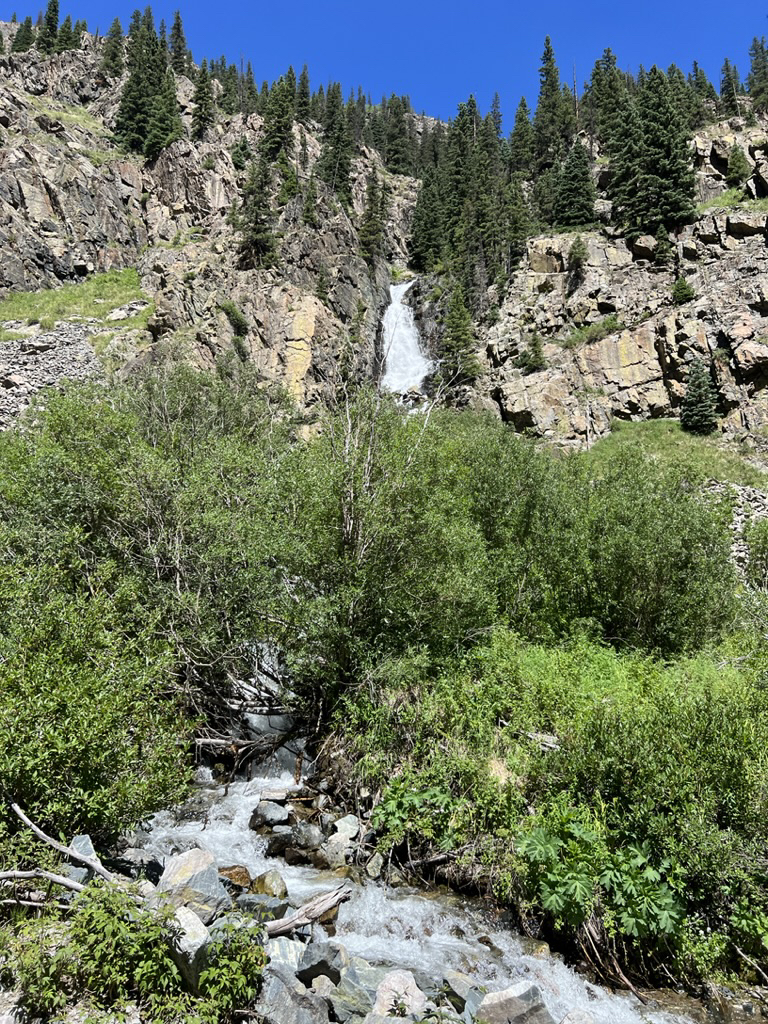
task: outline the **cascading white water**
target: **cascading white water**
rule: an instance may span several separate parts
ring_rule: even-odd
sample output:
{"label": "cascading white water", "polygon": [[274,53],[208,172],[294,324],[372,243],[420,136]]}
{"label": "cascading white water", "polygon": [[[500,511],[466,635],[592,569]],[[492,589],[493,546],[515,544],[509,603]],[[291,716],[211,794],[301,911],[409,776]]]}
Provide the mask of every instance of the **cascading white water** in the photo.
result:
{"label": "cascading white water", "polygon": [[424,379],[433,366],[422,352],[419,334],[414,321],[413,311],[401,301],[414,282],[404,283],[390,287],[391,302],[385,313],[383,321],[383,351],[385,363],[385,370],[381,383],[382,389],[399,394],[404,394],[412,389],[419,390]]}
{"label": "cascading white water", "polygon": [[[688,1017],[645,1009],[633,996],[612,994],[588,982],[555,957],[534,955],[526,949],[526,941],[495,924],[479,903],[443,893],[429,894],[411,889],[394,889],[380,883],[369,882],[354,887],[354,897],[340,908],[336,937],[352,954],[371,962],[420,972],[439,979],[447,968],[470,974],[490,990],[501,990],[524,978],[538,985],[553,1019],[560,1020],[573,1009],[585,1009],[596,1024],[692,1024]],[[294,788],[294,778],[288,774],[277,777],[264,777],[216,788],[201,776],[201,796],[206,809],[197,820],[178,820],[172,811],[155,815],[145,848],[159,859],[196,847],[209,851],[221,867],[242,864],[254,875],[276,868],[283,877],[292,903],[296,906],[317,894],[339,886],[337,875],[265,857],[266,840],[248,828],[249,819],[263,789]]]}

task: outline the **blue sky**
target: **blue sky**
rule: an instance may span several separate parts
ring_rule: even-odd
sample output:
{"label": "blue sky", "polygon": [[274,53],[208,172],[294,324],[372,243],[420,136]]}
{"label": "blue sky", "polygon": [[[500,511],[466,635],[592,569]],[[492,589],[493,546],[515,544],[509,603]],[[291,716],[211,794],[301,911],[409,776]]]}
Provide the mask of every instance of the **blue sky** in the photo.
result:
{"label": "blue sky", "polygon": [[[484,110],[498,89],[508,130],[521,93],[534,103],[538,88],[538,66],[545,35],[551,35],[562,77],[571,80],[575,63],[579,88],[604,48],[610,45],[623,68],[677,63],[687,72],[696,58],[716,84],[724,55],[732,58],[744,75],[748,68],[748,47],[754,35],[768,35],[768,18],[760,6],[730,8],[719,0],[649,0],[629,4],[623,0],[526,2],[479,0],[467,2],[420,0],[394,5],[372,2],[352,3],[340,0],[269,2],[172,0],[152,5],[158,22],[163,16],[170,25],[174,8],[181,8],[187,39],[196,57],[225,54],[231,61],[251,60],[257,80],[272,80],[293,64],[297,71],[308,62],[314,87],[332,78],[348,87],[360,84],[377,101],[383,93],[410,94],[414,109],[445,118],[454,115],[457,104],[473,92]],[[126,25],[136,3],[87,0],[61,0],[62,16],[86,17],[90,28],[99,25],[103,33],[116,13]],[[33,11],[18,0],[18,15]]]}

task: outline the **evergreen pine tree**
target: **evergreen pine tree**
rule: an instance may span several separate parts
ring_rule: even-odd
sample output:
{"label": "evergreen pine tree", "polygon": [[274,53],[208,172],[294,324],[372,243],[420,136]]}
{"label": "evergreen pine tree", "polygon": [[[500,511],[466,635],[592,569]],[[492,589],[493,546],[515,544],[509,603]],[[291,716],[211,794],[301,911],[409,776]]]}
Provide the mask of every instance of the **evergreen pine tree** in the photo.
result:
{"label": "evergreen pine tree", "polygon": [[768,52],[765,37],[760,38],[754,38],[749,50],[750,60],[750,71],[747,78],[748,89],[753,102],[753,110],[760,112],[768,110]]}
{"label": "evergreen pine tree", "polygon": [[196,139],[201,139],[208,128],[212,126],[215,119],[213,94],[206,60],[203,59],[197,76],[193,101],[195,105],[192,122],[192,136]]}
{"label": "evergreen pine tree", "polygon": [[74,48],[82,48],[83,36],[87,31],[87,22],[83,19],[79,19],[75,22],[73,31],[74,39]]}
{"label": "evergreen pine tree", "polygon": [[55,53],[59,29],[59,0],[48,0],[44,19],[36,41],[37,48],[44,54],[50,54]]}
{"label": "evergreen pine tree", "polygon": [[721,70],[720,104],[721,110],[726,116],[739,115],[740,111],[739,95],[741,91],[739,72],[727,57]]}
{"label": "evergreen pine tree", "polygon": [[177,10],[174,14],[169,43],[170,63],[173,70],[177,75],[185,75],[187,70],[187,44],[183,27],[180,11]]}
{"label": "evergreen pine tree", "polygon": [[270,90],[266,109],[263,113],[264,121],[264,131],[261,144],[262,151],[269,162],[275,161],[281,149],[290,143],[292,136],[294,105],[289,83],[282,77]]}
{"label": "evergreen pine tree", "polygon": [[481,367],[474,351],[475,347],[471,318],[465,302],[463,291],[460,285],[456,285],[453,290],[444,323],[444,331],[440,347],[441,354],[440,373],[443,381],[451,386],[470,383],[480,375]]}
{"label": "evergreen pine tree", "polygon": [[657,231],[661,224],[666,228],[676,228],[693,220],[695,213],[693,201],[694,189],[694,175],[686,128],[680,121],[671,99],[665,74],[654,66],[648,74],[646,84],[639,94],[639,111],[642,134],[642,148],[639,171],[634,182],[636,191],[629,209],[631,215],[630,230],[637,233]]}
{"label": "evergreen pine tree", "polygon": [[304,224],[314,228],[318,227],[319,221],[317,210],[318,201],[316,184],[314,174],[311,174],[309,178],[304,196],[302,211],[302,219]]}
{"label": "evergreen pine tree", "polygon": [[555,200],[555,223],[560,226],[575,226],[591,224],[594,219],[595,190],[591,175],[588,156],[585,147],[577,140],[572,147],[559,175]]}
{"label": "evergreen pine tree", "polygon": [[704,435],[712,433],[717,428],[717,395],[707,365],[698,357],[690,366],[685,394],[681,402],[680,422],[683,429],[692,433]]}
{"label": "evergreen pine tree", "polygon": [[5,52],[5,43],[3,33],[0,32],[0,55],[3,55]]}
{"label": "evergreen pine tree", "polygon": [[118,77],[122,74],[125,65],[124,58],[124,45],[123,32],[120,20],[116,17],[113,21],[107,34],[103,48],[101,68],[103,72],[111,77]]}
{"label": "evergreen pine tree", "polygon": [[241,137],[239,141],[231,148],[231,154],[233,165],[237,171],[245,170],[253,156],[252,151],[245,137]]}
{"label": "evergreen pine tree", "polygon": [[176,94],[175,76],[169,67],[165,74],[162,87],[153,99],[148,121],[148,129],[143,151],[148,159],[155,160],[162,150],[181,137],[183,133]]}
{"label": "evergreen pine tree", "polygon": [[239,250],[242,267],[249,268],[268,267],[274,265],[276,258],[276,244],[272,226],[273,222],[270,199],[271,178],[270,167],[263,153],[258,160],[251,162],[241,201],[235,209],[233,216],[233,223],[240,236]]}
{"label": "evergreen pine tree", "polygon": [[524,194],[520,175],[514,175],[504,191],[504,271],[507,276],[511,274],[526,251],[527,238],[533,233],[533,225],[530,210]]}
{"label": "evergreen pine tree", "polygon": [[734,143],[730,150],[729,154],[726,177],[726,183],[731,187],[737,187],[743,184],[752,175],[752,168],[741,147],[738,143]]}
{"label": "evergreen pine tree", "polygon": [[351,170],[352,146],[347,124],[347,120],[341,96],[341,88],[337,83],[329,88],[326,100],[325,135],[321,155],[318,161],[317,172],[319,176],[339,197],[347,205],[351,200],[350,172]]}
{"label": "evergreen pine tree", "polygon": [[298,194],[299,189],[298,182],[298,177],[295,165],[288,157],[284,149],[281,149],[277,161],[277,166],[281,184],[277,197],[278,206],[282,207]]}
{"label": "evergreen pine tree", "polygon": [[373,267],[375,257],[380,253],[383,231],[381,192],[375,170],[368,175],[366,190],[365,204],[359,232],[361,248],[368,267]]}
{"label": "evergreen pine tree", "polygon": [[525,97],[522,97],[516,111],[514,125],[509,141],[509,161],[511,171],[523,173],[527,177],[532,173],[534,158],[534,130],[530,118],[530,113]]}
{"label": "evergreen pine tree", "polygon": [[296,118],[299,123],[307,126],[311,118],[311,98],[309,74],[307,65],[305,64],[300,75],[297,89],[296,104]]}
{"label": "evergreen pine tree", "polygon": [[559,73],[550,39],[547,35],[540,65],[540,87],[538,101],[533,121],[536,161],[540,169],[551,166],[558,161],[561,155],[561,142],[559,132],[561,93]]}
{"label": "evergreen pine tree", "polygon": [[433,170],[427,172],[421,186],[414,209],[410,247],[410,257],[415,269],[425,271],[433,269],[442,252],[445,242],[442,206],[438,174]]}
{"label": "evergreen pine tree", "polygon": [[11,48],[11,53],[17,53],[26,52],[33,46],[35,39],[35,35],[31,16],[27,16],[16,31]]}
{"label": "evergreen pine tree", "polygon": [[76,39],[72,23],[71,15],[67,15],[59,29],[55,48],[58,53],[76,48]]}

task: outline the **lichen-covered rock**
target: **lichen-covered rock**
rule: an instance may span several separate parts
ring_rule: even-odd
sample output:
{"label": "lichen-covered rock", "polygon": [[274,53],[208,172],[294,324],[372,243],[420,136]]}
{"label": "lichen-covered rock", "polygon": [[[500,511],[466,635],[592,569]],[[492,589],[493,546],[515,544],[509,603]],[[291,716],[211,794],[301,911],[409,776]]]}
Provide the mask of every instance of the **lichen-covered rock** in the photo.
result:
{"label": "lichen-covered rock", "polygon": [[195,849],[170,858],[158,883],[155,900],[164,900],[178,907],[185,906],[196,914],[204,924],[208,925],[218,915],[231,909],[232,901],[221,883],[215,861],[212,855],[206,851]]}

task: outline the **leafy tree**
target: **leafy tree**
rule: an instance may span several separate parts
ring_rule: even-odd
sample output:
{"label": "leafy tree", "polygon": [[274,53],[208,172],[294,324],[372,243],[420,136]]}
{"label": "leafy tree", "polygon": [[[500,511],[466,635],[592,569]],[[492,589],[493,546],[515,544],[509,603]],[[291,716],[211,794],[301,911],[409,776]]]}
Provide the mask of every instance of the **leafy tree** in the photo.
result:
{"label": "leafy tree", "polygon": [[588,154],[584,146],[577,140],[572,147],[559,175],[554,208],[555,222],[562,226],[573,226],[589,224],[594,220],[594,211],[595,191],[590,169]]}
{"label": "leafy tree", "polygon": [[36,41],[37,48],[44,54],[51,54],[56,51],[56,47],[59,29],[59,0],[48,0],[44,19]]}
{"label": "leafy tree", "polygon": [[233,224],[240,236],[239,251],[242,265],[247,268],[270,267],[276,262],[276,244],[273,229],[273,217],[271,209],[271,170],[263,153],[259,159],[251,162],[248,175],[240,202],[234,210],[232,217]]}
{"label": "leafy tree", "polygon": [[710,374],[709,368],[701,358],[697,358],[690,366],[686,390],[681,403],[680,423],[683,429],[689,432],[704,435],[712,433],[717,428],[717,395]]}
{"label": "leafy tree", "polygon": [[125,65],[124,58],[124,43],[123,32],[120,20],[116,17],[112,23],[106,37],[102,53],[102,60],[101,67],[102,71],[111,77],[118,77],[122,74]]}
{"label": "leafy tree", "polygon": [[726,177],[726,183],[731,187],[736,187],[742,185],[752,175],[752,168],[744,153],[743,149],[738,143],[734,143],[729,153]]}
{"label": "leafy tree", "polygon": [[193,101],[195,105],[192,124],[192,136],[196,139],[201,139],[209,127],[213,125],[215,119],[214,112],[214,102],[210,79],[208,72],[207,61],[203,58],[196,80]]}
{"label": "leafy tree", "polygon": [[35,42],[35,34],[31,16],[27,16],[17,29],[11,47],[11,53],[16,53],[27,52]]}
{"label": "leafy tree", "polygon": [[170,59],[171,66],[175,74],[184,76],[187,72],[187,59],[188,49],[182,22],[181,13],[177,10],[174,14],[173,24],[171,29],[169,45]]}
{"label": "leafy tree", "polygon": [[451,386],[470,383],[480,375],[482,369],[475,353],[475,342],[470,314],[466,306],[463,291],[460,285],[456,285],[452,292],[445,318],[443,334],[440,345],[441,357],[440,372],[444,381]]}

